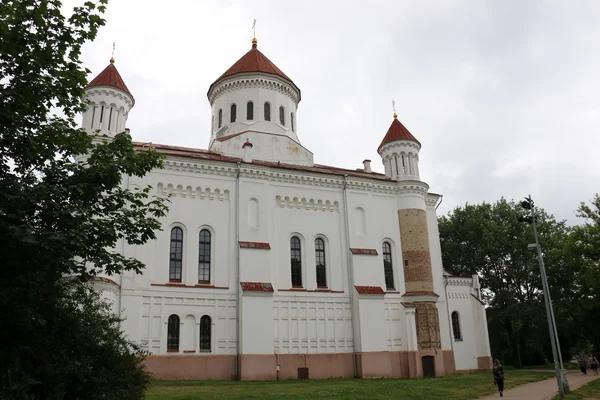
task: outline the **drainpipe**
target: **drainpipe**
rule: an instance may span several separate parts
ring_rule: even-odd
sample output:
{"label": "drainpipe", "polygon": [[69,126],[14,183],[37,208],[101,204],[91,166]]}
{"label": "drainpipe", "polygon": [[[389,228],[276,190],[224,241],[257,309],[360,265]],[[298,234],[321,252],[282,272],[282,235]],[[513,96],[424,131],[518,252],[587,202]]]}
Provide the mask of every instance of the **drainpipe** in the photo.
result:
{"label": "drainpipe", "polygon": [[352,258],[350,250],[349,220],[348,213],[347,188],[347,182],[348,176],[346,173],[344,176],[343,192],[344,214],[346,249],[348,272],[348,277],[350,301],[350,307],[352,311],[351,325],[353,336],[353,361],[354,377],[357,377],[356,343],[358,336],[355,331],[355,314],[353,297],[354,283],[354,278],[352,262]]}
{"label": "drainpipe", "polygon": [[236,253],[236,326],[237,333],[236,348],[236,365],[235,367],[237,380],[240,380],[239,365],[241,335],[240,328],[240,305],[241,301],[240,299],[241,295],[240,274],[240,251],[239,247],[240,233],[239,223],[240,219],[239,217],[240,205],[240,180],[241,162],[237,162],[236,185],[236,239],[235,243]]}
{"label": "drainpipe", "polygon": [[[453,329],[452,325],[450,312],[449,307],[449,301],[447,289],[448,283],[448,277],[444,275],[444,280],[445,284],[444,285],[447,313],[449,325],[450,340],[451,344],[451,349],[454,356],[454,342]],[[456,361],[455,364],[456,366]]]}

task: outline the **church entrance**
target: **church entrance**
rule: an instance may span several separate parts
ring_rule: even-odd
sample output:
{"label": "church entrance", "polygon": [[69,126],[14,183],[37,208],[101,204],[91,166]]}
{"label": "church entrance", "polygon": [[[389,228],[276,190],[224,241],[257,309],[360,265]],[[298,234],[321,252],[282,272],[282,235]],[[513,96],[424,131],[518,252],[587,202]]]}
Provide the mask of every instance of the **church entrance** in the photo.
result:
{"label": "church entrance", "polygon": [[430,377],[435,377],[435,361],[433,356],[423,356],[422,359],[423,377],[429,378]]}

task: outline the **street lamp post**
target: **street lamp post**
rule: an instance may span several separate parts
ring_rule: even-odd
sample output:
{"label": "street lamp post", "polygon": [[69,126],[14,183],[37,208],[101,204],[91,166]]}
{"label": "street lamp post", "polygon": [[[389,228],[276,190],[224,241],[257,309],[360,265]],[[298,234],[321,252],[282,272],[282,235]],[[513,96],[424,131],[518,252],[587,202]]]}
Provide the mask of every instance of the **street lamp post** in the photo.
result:
{"label": "street lamp post", "polygon": [[534,202],[529,195],[520,205],[525,209],[530,210],[530,216],[521,217],[520,220],[524,222],[532,223],[535,237],[535,244],[529,244],[529,248],[535,247],[537,251],[538,261],[541,276],[543,293],[550,336],[557,381],[559,391],[560,399],[564,399],[564,394],[569,392],[569,386],[566,373],[564,369],[560,347],[550,294],[543,258],[542,251],[539,241],[534,209]]}

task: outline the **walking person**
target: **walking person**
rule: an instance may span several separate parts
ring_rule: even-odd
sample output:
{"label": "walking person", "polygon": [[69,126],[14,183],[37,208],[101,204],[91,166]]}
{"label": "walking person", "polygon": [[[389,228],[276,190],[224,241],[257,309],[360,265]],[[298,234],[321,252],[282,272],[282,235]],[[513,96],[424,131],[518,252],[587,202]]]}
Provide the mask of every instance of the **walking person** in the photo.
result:
{"label": "walking person", "polygon": [[580,355],[579,360],[579,365],[581,372],[585,375],[587,375],[587,361],[584,355]]}
{"label": "walking person", "polygon": [[597,375],[598,375],[598,361],[594,356],[590,354],[589,358],[588,362],[589,360],[590,367],[594,374]]}
{"label": "walking person", "polygon": [[504,383],[504,373],[503,368],[499,360],[497,359],[496,358],[493,369],[494,384],[498,386],[500,397],[503,397]]}

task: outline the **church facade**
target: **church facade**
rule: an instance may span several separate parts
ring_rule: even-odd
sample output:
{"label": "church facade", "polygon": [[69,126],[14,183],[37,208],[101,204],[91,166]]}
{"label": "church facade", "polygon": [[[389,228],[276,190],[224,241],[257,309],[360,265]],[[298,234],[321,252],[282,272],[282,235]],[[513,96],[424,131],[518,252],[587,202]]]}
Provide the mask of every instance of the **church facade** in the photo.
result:
{"label": "church facade", "polygon": [[[315,164],[312,152],[301,145],[297,125],[297,111],[302,91],[258,49],[255,39],[250,50],[210,86],[207,97],[212,108],[211,137],[207,149],[184,148],[165,144],[134,143],[140,152],[151,146],[165,156],[164,167],[141,178],[124,176],[123,185],[130,188],[152,186],[156,196],[170,196],[169,211],[155,240],[142,246],[121,245],[114,250],[143,261],[147,267],[141,275],[99,276],[94,283],[124,319],[123,327],[128,337],[150,353],[145,365],[159,379],[272,379],[350,377],[420,377],[491,368],[491,362],[485,310],[481,301],[478,277],[452,277],[443,270],[436,211],[441,196],[432,192],[419,176],[420,142],[394,117],[378,148],[385,174],[372,171],[369,160],[363,161],[363,168],[353,170]],[[88,86],[85,93],[90,106],[83,116],[83,127],[91,133],[109,137],[126,129],[127,117],[135,101],[112,61]]]}

